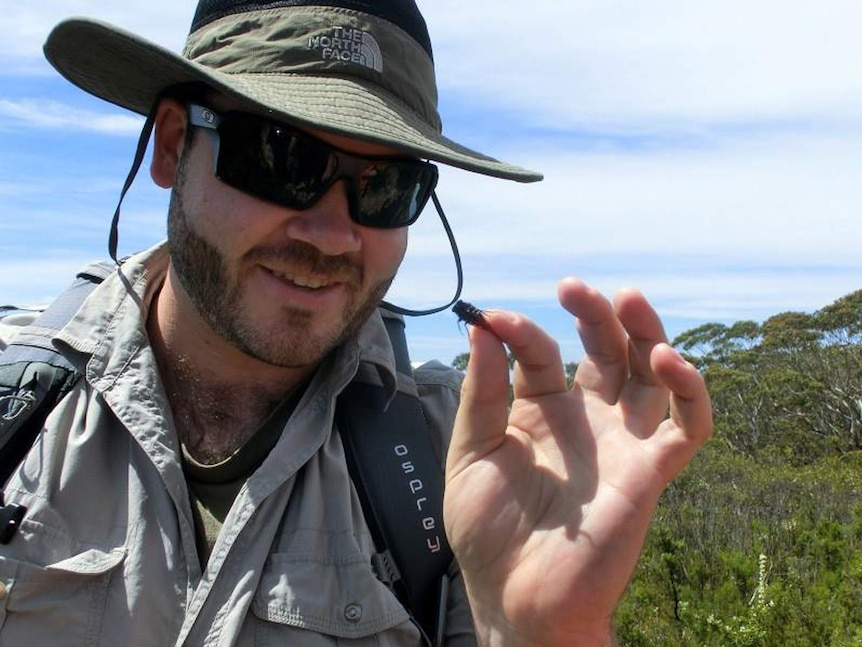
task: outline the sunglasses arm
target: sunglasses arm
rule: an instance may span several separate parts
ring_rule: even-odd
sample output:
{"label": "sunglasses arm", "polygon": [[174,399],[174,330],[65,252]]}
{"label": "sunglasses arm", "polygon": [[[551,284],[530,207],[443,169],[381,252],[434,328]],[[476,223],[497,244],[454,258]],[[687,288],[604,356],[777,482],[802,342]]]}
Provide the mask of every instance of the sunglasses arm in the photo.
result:
{"label": "sunglasses arm", "polygon": [[221,117],[210,109],[195,104],[191,103],[188,106],[188,117],[190,125],[195,127],[202,128],[211,145],[213,160],[213,173],[217,176],[219,149],[220,151],[220,138],[218,132],[218,128],[221,122]]}

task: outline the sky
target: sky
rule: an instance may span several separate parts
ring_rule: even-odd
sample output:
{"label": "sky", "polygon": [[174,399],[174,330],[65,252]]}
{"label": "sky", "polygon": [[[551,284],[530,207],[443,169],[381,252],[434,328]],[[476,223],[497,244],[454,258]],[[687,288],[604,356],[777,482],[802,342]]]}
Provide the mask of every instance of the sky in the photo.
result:
{"label": "sky", "polygon": [[[482,0],[418,0],[432,36],[445,135],[468,146],[546,174],[543,183],[519,184],[443,168],[437,192],[457,237],[465,273],[464,298],[478,306],[519,310],[531,316],[558,339],[564,361],[578,361],[582,353],[571,318],[556,302],[556,284],[562,276],[577,275],[609,296],[622,287],[641,288],[661,315],[670,338],[705,322],[759,321],[788,310],[811,312],[860,287],[862,276],[862,47],[858,35],[862,6],[857,0],[565,0],[533,0],[528,4]],[[44,60],[40,48],[53,24],[68,16],[84,15],[112,22],[174,50],[181,50],[195,6],[193,0],[43,0],[8,4],[3,9],[4,36],[0,60],[0,304],[37,305],[49,302],[87,261],[106,258],[109,222],[134,152],[142,119],[87,95],[59,77]],[[430,207],[411,230],[407,258],[388,299],[413,309],[445,304],[455,287],[455,268],[440,222]],[[120,255],[146,248],[164,238],[168,193],[154,186],[145,167],[125,201],[120,226]],[[439,359],[445,363],[468,350],[466,333],[451,312],[407,320],[412,359]]]}

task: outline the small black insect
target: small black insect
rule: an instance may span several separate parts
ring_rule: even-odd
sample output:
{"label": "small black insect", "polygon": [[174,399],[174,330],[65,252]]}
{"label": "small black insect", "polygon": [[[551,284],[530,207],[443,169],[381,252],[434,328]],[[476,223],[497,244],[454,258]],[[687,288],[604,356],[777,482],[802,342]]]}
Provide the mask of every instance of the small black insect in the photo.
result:
{"label": "small black insect", "polygon": [[483,311],[472,304],[463,300],[459,300],[452,306],[452,311],[457,316],[460,321],[464,321],[465,323],[487,329],[488,327]]}

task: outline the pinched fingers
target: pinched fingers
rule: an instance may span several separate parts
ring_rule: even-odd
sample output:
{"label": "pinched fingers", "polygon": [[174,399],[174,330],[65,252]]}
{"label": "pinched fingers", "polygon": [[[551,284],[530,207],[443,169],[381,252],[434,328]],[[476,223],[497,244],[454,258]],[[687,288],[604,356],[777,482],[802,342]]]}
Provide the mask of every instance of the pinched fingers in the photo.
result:
{"label": "pinched fingers", "polygon": [[461,392],[461,397],[447,459],[447,474],[451,478],[480,457],[492,452],[505,441],[509,409],[508,405],[509,369],[505,346],[508,346],[517,361],[513,384],[515,398],[525,398],[552,392],[566,392],[567,386],[558,347],[555,341],[534,323],[522,315],[498,310],[484,311],[485,326],[470,329],[471,354]]}

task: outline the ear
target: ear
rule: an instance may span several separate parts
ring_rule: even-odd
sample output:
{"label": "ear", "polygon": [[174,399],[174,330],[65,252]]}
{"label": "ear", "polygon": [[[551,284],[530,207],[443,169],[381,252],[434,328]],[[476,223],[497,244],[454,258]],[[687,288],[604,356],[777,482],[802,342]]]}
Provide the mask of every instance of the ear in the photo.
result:
{"label": "ear", "polygon": [[174,99],[165,98],[160,100],[155,117],[154,128],[154,148],[150,171],[153,181],[162,188],[169,188],[174,185],[179,164],[183,151],[187,126],[187,110],[185,106]]}

